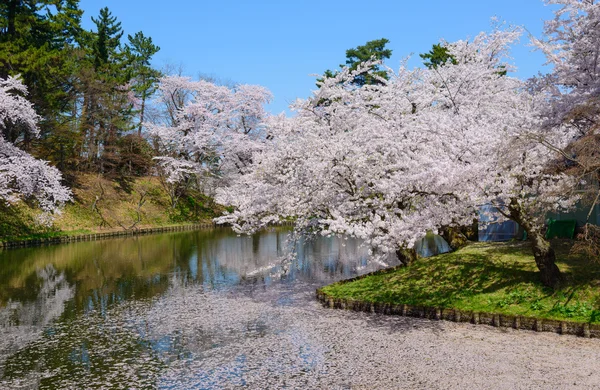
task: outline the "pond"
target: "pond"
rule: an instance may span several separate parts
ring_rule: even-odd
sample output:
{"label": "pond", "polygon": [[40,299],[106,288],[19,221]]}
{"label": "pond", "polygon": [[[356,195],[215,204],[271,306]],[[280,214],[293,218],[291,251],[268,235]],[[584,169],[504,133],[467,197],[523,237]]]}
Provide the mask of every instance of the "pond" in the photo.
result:
{"label": "pond", "polygon": [[[0,251],[0,388],[125,388],[209,388],[247,384],[248,378],[267,373],[286,376],[300,375],[313,367],[323,355],[322,346],[294,327],[294,315],[289,313],[290,308],[314,305],[314,290],[319,286],[374,269],[367,261],[367,253],[355,239],[322,237],[293,243],[288,240],[290,228],[273,228],[250,237],[237,235],[227,228],[123,238],[34,248]],[[250,360],[246,353],[257,345],[264,350]]]}

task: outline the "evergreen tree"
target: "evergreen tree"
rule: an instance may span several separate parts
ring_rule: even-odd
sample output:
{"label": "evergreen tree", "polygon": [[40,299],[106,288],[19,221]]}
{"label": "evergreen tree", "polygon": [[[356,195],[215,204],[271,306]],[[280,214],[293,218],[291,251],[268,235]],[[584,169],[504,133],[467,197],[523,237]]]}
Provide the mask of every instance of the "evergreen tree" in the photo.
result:
{"label": "evergreen tree", "polygon": [[[30,98],[42,120],[39,124],[41,132],[41,141],[43,145],[54,129],[62,127],[67,121],[66,115],[70,113],[73,101],[72,75],[74,70],[73,53],[75,49],[73,44],[81,30],[80,23],[82,12],[78,7],[78,0],[8,0],[0,3],[0,78],[20,74],[28,90]],[[26,136],[20,140],[25,148],[31,149],[30,139]],[[12,140],[16,141],[21,131],[13,128]]]}
{"label": "evergreen tree", "polygon": [[104,7],[97,17],[91,18],[96,28],[92,31],[84,31],[80,25],[83,11],[79,9],[79,0],[7,0],[0,2],[0,78],[20,75],[29,92],[28,96],[39,116],[39,137],[32,137],[20,123],[10,123],[2,129],[6,140],[56,165],[64,172],[86,170],[108,173],[122,171],[122,135],[134,128],[133,107],[140,101],[139,124],[144,121],[146,100],[153,92],[158,73],[150,67],[150,59],[159,48],[140,32],[129,38],[129,44],[123,48],[121,40],[124,34],[120,22]]}
{"label": "evergreen tree", "polygon": [[151,57],[161,49],[158,46],[154,45],[150,37],[145,37],[142,32],[137,32],[134,36],[128,35],[129,42],[125,49],[130,66],[130,72],[131,86],[136,98],[139,102],[139,112],[138,137],[141,137],[141,133],[145,117],[146,101],[157,89],[158,78],[162,75],[159,71],[151,67],[150,63]]}
{"label": "evergreen tree", "polygon": [[457,65],[456,59],[448,53],[448,48],[440,44],[434,44],[429,52],[425,53],[419,55],[423,60],[425,66],[430,69],[436,69],[438,66],[446,64],[449,60],[451,64]]}
{"label": "evergreen tree", "polygon": [[[346,65],[351,71],[355,71],[361,65],[370,60],[382,61],[390,58],[393,50],[384,48],[390,41],[384,37],[380,39],[369,41],[364,45],[346,50]],[[368,69],[354,78],[353,83],[358,86],[371,85],[376,85],[381,83],[379,79],[382,78],[387,80],[388,76],[386,71],[380,69],[378,65],[371,65]],[[323,78],[318,80],[318,87],[324,79],[334,77],[338,72],[329,70],[325,71]],[[345,65],[340,65],[341,69]]]}
{"label": "evergreen tree", "polygon": [[97,31],[93,35],[92,52],[95,68],[97,71],[103,68],[107,68],[121,59],[120,47],[121,43],[120,41],[123,34],[121,23],[117,21],[117,18],[113,16],[107,7],[101,9],[98,18],[91,18],[96,26]]}
{"label": "evergreen tree", "polygon": [[112,173],[119,164],[117,148],[117,142],[122,133],[131,129],[132,102],[128,95],[128,66],[126,56],[121,46],[121,38],[123,34],[121,24],[111,13],[108,8],[102,8],[97,18],[92,18],[97,30],[84,33],[81,40],[85,58],[79,76],[79,88],[83,96],[82,100],[80,130],[83,143],[81,156],[85,157],[85,167],[103,173]]}
{"label": "evergreen tree", "polygon": [[[423,59],[423,64],[430,69],[436,69],[440,66],[448,64],[456,65],[459,63],[454,56],[450,54],[447,47],[443,44],[434,44],[429,52],[418,55]],[[498,74],[502,76],[506,76],[507,72],[505,65],[499,65],[498,70],[499,68]]]}

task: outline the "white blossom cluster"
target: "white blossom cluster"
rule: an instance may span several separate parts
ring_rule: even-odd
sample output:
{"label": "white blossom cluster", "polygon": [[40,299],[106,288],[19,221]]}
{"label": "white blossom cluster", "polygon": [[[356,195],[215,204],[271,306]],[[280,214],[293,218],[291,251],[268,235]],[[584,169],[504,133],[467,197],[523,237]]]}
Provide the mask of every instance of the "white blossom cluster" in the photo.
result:
{"label": "white blossom cluster", "polygon": [[356,86],[354,76],[370,70],[371,62],[353,72],[346,69],[323,81],[311,98],[294,102],[295,117],[265,116],[261,106],[270,96],[263,88],[248,86],[229,88],[178,77],[163,78],[161,94],[174,96],[176,91],[187,90],[188,101],[176,110],[174,125],[153,128],[167,151],[161,161],[174,183],[193,173],[209,173],[220,178],[216,201],[235,207],[235,211],[216,220],[221,223],[231,223],[239,233],[249,233],[281,219],[295,218],[299,230],[327,235],[345,234],[366,240],[375,253],[384,256],[410,246],[428,231],[437,232],[441,227],[466,224],[476,217],[481,206],[491,204],[498,218],[512,218],[539,232],[546,212],[571,209],[578,199],[572,190],[578,184],[558,168],[569,157],[565,151],[580,136],[581,127],[567,119],[576,107],[600,106],[599,41],[600,10],[598,0],[551,0],[547,3],[561,5],[554,20],[546,22],[545,40],[533,40],[554,67],[553,73],[526,81],[511,77],[510,46],[520,38],[523,30],[497,23],[491,32],[453,43],[442,42],[451,60],[427,69],[409,69],[403,64],[398,71],[388,70],[388,77],[373,85]]}
{"label": "white blossom cluster", "polygon": [[[59,206],[71,199],[71,191],[61,184],[62,177],[59,171],[44,161],[36,159],[27,153],[21,150],[7,140],[4,135],[0,135],[0,199],[6,202],[11,203],[23,198],[35,199],[44,212],[55,212]],[[11,127],[17,126],[32,136],[38,136],[39,132],[37,125],[39,118],[30,102],[23,96],[27,93],[26,88],[19,78],[9,77],[5,79],[0,79],[0,130],[2,134]]]}
{"label": "white blossom cluster", "polygon": [[240,174],[245,173],[255,151],[260,149],[265,139],[262,123],[265,116],[264,104],[270,102],[271,94],[264,87],[249,85],[239,85],[232,88],[215,84],[206,80],[194,81],[187,77],[169,76],[160,79],[159,94],[165,100],[171,100],[172,96],[186,96],[179,107],[175,107],[171,122],[163,125],[149,124],[150,133],[158,139],[164,155],[159,158],[159,163],[166,173],[169,182],[177,182],[190,175],[206,176],[219,179],[216,181],[232,180]]}
{"label": "white blossom cluster", "polygon": [[[545,92],[549,98],[544,117],[550,126],[559,126],[567,122],[575,107],[596,106],[596,116],[600,106],[600,2],[596,0],[546,0],[547,5],[561,5],[553,20],[545,21],[544,39],[534,39],[532,44],[546,55],[547,61],[553,68],[552,73],[538,79],[535,86],[539,92]],[[597,134],[597,117],[587,119],[595,125]]]}

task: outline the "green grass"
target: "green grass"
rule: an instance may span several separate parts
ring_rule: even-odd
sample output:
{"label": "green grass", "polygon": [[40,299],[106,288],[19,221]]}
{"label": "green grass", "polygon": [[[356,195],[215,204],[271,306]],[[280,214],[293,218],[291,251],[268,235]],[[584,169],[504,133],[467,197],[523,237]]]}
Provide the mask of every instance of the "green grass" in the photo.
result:
{"label": "green grass", "polygon": [[338,283],[322,288],[323,292],[335,298],[346,298],[372,302],[461,309],[460,310],[525,316],[549,319],[600,323],[600,264],[594,263],[583,257],[570,254],[571,241],[554,241],[559,267],[566,277],[561,287],[555,290],[544,287],[540,282],[530,247],[525,243],[473,243],[456,252],[419,260],[412,265],[387,273],[373,275],[348,283]]}

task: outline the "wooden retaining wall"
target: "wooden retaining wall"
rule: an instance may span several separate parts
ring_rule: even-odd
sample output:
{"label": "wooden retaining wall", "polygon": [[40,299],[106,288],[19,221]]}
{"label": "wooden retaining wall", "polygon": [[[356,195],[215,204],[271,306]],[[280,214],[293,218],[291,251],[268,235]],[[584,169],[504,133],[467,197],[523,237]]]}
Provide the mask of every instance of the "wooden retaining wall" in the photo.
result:
{"label": "wooden retaining wall", "polygon": [[[317,300],[321,302],[324,306],[336,309],[341,309],[391,315],[395,315],[457,322],[465,322],[500,327],[573,335],[589,338],[600,338],[600,325],[567,321],[562,321],[501,314],[463,311],[457,309],[441,308],[400,304],[375,303],[350,299],[331,297],[318,288],[316,294]],[[353,279],[350,279],[342,282],[348,282]]]}
{"label": "wooden retaining wall", "polygon": [[143,228],[117,231],[86,234],[67,236],[63,236],[17,241],[0,242],[0,248],[10,248],[27,247],[44,245],[65,243],[85,241],[93,241],[116,237],[129,236],[133,236],[156,233],[183,231],[214,227],[215,223],[203,223],[201,224],[192,224],[161,227],[149,228]]}

